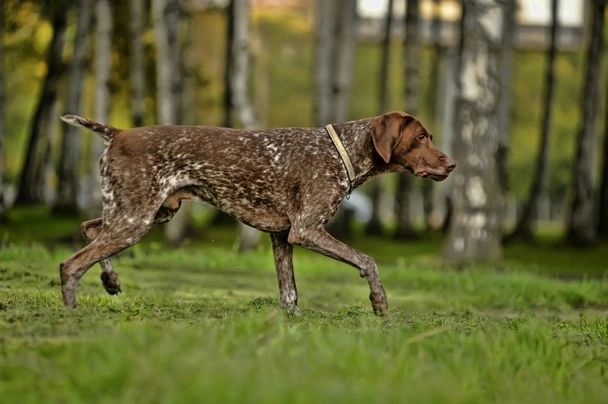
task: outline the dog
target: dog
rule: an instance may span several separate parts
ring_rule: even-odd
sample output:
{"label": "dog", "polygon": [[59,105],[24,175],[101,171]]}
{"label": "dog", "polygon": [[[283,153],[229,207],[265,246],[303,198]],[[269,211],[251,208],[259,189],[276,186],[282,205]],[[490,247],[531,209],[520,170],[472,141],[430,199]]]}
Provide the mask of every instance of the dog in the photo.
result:
{"label": "dog", "polygon": [[91,130],[104,139],[104,150],[100,158],[101,191],[103,204],[102,217],[82,223],[81,230],[88,245],[60,263],[60,272],[63,302],[68,307],[76,307],[76,289],[79,280],[92,265],[99,262],[102,268],[101,280],[107,292],[112,295],[121,291],[119,279],[109,258],[139,241],[153,226],[167,222],[174,216],[183,200],[198,200],[212,205],[244,223],[269,234],[278,278],[280,306],[294,313],[299,313],[297,291],[293,268],[293,244],[354,266],[369,283],[371,304],[376,315],[384,315],[389,307],[374,259],[332,237],[324,227],[336,211],[340,202],[356,188],[373,177],[385,173],[408,173],[442,182],[456,166],[453,160],[433,145],[432,135],[416,117],[400,111],[394,111],[379,116],[320,127],[298,127],[248,131],[221,127],[185,126],[154,126],[120,129],[73,115],[61,116],[65,123]]}

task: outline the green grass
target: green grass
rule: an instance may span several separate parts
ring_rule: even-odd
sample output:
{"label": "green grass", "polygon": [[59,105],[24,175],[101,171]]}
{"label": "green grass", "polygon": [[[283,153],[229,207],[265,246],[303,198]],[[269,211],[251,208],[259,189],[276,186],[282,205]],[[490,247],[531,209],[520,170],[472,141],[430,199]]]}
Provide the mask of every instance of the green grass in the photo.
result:
{"label": "green grass", "polygon": [[[379,239],[353,241],[354,245],[377,258],[391,307],[387,317],[374,317],[367,299],[367,283],[350,267],[296,248],[295,262],[302,317],[293,317],[278,309],[276,281],[269,247],[243,255],[233,253],[231,232],[224,229],[205,229],[204,241],[192,240],[179,250],[162,246],[158,231],[114,260],[125,292],[115,297],[106,295],[98,279],[99,267],[92,268],[80,282],[78,310],[62,308],[58,278],[58,263],[77,247],[52,241],[74,239],[78,221],[41,220],[42,212],[30,211],[12,217],[13,222],[3,229],[0,250],[0,395],[2,403],[57,402],[252,402],[275,403],[359,402],[516,403],[604,402],[608,392],[608,284],[603,276],[608,269],[605,246],[580,252],[548,245],[508,247],[506,260],[498,264],[470,265],[455,270],[437,258],[442,240],[431,237],[404,245]],[[39,228],[41,244],[28,241],[34,228]],[[561,279],[574,274],[578,279]]]}

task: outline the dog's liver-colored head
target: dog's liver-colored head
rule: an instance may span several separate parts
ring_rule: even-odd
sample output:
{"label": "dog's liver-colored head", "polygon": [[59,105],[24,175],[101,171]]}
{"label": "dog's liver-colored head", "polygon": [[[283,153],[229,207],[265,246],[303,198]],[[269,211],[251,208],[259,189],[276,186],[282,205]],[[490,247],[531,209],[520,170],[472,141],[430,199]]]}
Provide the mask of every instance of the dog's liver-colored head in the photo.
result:
{"label": "dog's liver-colored head", "polygon": [[432,142],[432,136],[417,118],[404,112],[396,111],[384,114],[373,119],[372,124],[372,138],[376,152],[389,167],[390,171],[410,172],[419,177],[432,179],[436,181],[443,181],[456,166],[453,160],[434,146]]}

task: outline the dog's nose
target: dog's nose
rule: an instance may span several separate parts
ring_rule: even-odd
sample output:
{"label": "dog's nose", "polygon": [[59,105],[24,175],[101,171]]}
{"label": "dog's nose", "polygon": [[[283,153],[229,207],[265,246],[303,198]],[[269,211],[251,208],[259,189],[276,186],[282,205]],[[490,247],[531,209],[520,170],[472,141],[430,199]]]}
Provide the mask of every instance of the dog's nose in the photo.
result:
{"label": "dog's nose", "polygon": [[449,172],[453,171],[456,167],[457,166],[455,162],[454,161],[450,159],[446,167],[447,171]]}

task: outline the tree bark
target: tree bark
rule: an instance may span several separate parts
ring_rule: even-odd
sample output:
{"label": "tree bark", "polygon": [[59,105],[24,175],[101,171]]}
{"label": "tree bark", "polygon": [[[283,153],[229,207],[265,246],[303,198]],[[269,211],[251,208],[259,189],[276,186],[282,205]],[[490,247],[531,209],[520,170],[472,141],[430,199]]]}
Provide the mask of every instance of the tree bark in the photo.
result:
{"label": "tree bark", "polygon": [[335,70],[332,76],[333,104],[335,108],[333,122],[343,122],[349,120],[349,114],[352,82],[355,45],[356,0],[334,0],[338,8],[334,25],[334,47],[333,54],[336,59],[333,65]]}
{"label": "tree bark", "polygon": [[323,126],[332,122],[335,116],[335,105],[333,105],[333,95],[332,82],[334,55],[334,44],[335,40],[332,28],[336,18],[338,1],[334,0],[317,0],[316,25],[316,50],[315,73],[315,90],[314,119],[316,126]]}
{"label": "tree bark", "polygon": [[[0,223],[5,222],[7,218],[5,201],[4,196],[4,182],[3,178],[4,172],[4,148],[5,126],[5,100],[6,88],[5,77],[4,54],[4,47],[2,38],[0,38]],[[5,18],[4,3],[0,3],[0,33],[4,33],[4,20]]]}
{"label": "tree bark", "polygon": [[454,171],[453,214],[448,241],[444,251],[446,258],[454,260],[475,260],[500,259],[502,255],[501,232],[503,197],[497,174],[495,158],[499,139],[497,109],[500,88],[499,79],[499,57],[506,14],[505,3],[499,0],[469,0],[467,5],[463,23],[466,34],[463,39],[459,76],[457,130],[454,142],[454,157],[460,166]]}
{"label": "tree bark", "polygon": [[234,31],[232,54],[233,65],[231,81],[233,105],[237,116],[241,124],[244,128],[249,130],[256,129],[258,125],[249,94],[249,87],[248,83],[251,69],[250,30],[250,17],[249,2],[246,0],[233,0],[233,4],[232,8],[233,14],[232,18]]}
{"label": "tree bark", "polygon": [[[237,117],[243,127],[249,130],[256,129],[258,124],[250,98],[248,84],[251,70],[250,29],[250,8],[248,0],[232,0],[230,11],[231,25],[233,29],[231,52],[231,67],[230,88],[233,107]],[[261,232],[254,229],[242,223],[239,223],[238,251],[241,253],[255,249],[261,244]]]}
{"label": "tree bark", "polygon": [[54,119],[51,115],[53,107],[57,98],[58,83],[64,70],[64,65],[62,59],[63,50],[65,43],[65,36],[69,3],[62,1],[57,1],[51,9],[51,22],[53,33],[47,53],[46,60],[47,71],[31,126],[26,155],[21,171],[20,181],[15,205],[24,205],[39,204],[44,202],[44,187],[45,153],[44,135]]}
{"label": "tree bark", "polygon": [[[156,62],[158,95],[157,96],[157,111],[159,123],[165,125],[176,125],[181,123],[181,79],[182,75],[181,66],[180,44],[178,36],[178,29],[180,9],[178,0],[153,0],[152,7],[154,30],[156,39],[157,53]],[[181,244],[187,236],[191,215],[191,206],[187,203],[182,203],[181,207],[172,219],[164,227],[165,236],[171,245],[177,246]]]}
{"label": "tree bark", "polygon": [[[98,0],[95,7],[96,17],[95,50],[95,94],[94,117],[99,122],[107,123],[109,119],[110,105],[110,74],[112,55],[112,42],[113,21],[111,0]],[[87,210],[90,216],[98,217],[101,213],[102,207],[102,202],[100,186],[99,159],[104,149],[103,141],[99,136],[95,136],[91,139],[90,172],[88,179],[88,185],[90,198]]]}
{"label": "tree bark", "polygon": [[[405,102],[407,113],[417,116],[419,107],[419,66],[421,59],[421,49],[419,35],[419,0],[407,0],[406,4],[405,23],[405,33],[404,52],[405,60],[404,64],[405,68]],[[409,174],[400,174],[398,177],[395,211],[397,223],[394,238],[399,239],[410,239],[416,236],[411,220],[409,199],[411,190],[412,179]]]}
{"label": "tree bark", "polygon": [[598,236],[604,239],[608,239],[608,117],[608,82],[605,91],[605,99],[604,130],[603,153],[603,160],[600,186],[599,209]]}
{"label": "tree bark", "polygon": [[234,67],[233,62],[232,52],[234,45],[234,20],[233,16],[234,0],[229,0],[229,3],[226,9],[226,49],[224,75],[224,95],[223,99],[224,111],[223,127],[233,127],[232,110],[233,102],[232,98],[231,81]]}
{"label": "tree bark", "polygon": [[[389,0],[388,4],[383,37],[381,47],[382,52],[379,75],[379,91],[378,95],[379,115],[388,111],[388,90],[391,42],[391,34],[394,20],[393,13],[394,0]],[[372,205],[372,214],[370,220],[367,225],[365,231],[366,235],[381,235],[383,231],[383,226],[380,212],[383,189],[383,181],[379,178],[372,180],[370,193]]]}
{"label": "tree bark", "polygon": [[[550,30],[550,38],[547,53],[547,62],[545,74],[545,83],[540,142],[536,161],[536,165],[528,199],[524,206],[521,216],[514,230],[507,240],[518,239],[531,240],[533,237],[533,223],[541,195],[546,191],[548,179],[548,164],[551,127],[555,81],[555,60],[557,52],[557,36],[559,24],[558,18],[559,0],[552,0],[551,7],[551,14],[552,22]],[[509,88],[509,85],[501,88]]]}
{"label": "tree bark", "polygon": [[145,86],[144,54],[142,43],[142,37],[145,18],[144,4],[142,0],[129,0],[130,14],[130,41],[131,59],[130,74],[131,78],[132,112],[133,126],[139,127],[144,125],[144,108]]}
{"label": "tree bark", "polygon": [[498,120],[499,140],[498,149],[496,155],[499,181],[503,194],[507,193],[509,188],[508,165],[512,119],[511,115],[512,111],[512,84],[513,62],[514,46],[516,23],[517,1],[513,0],[506,1],[506,18],[503,27],[503,45],[501,49],[500,60],[500,73],[499,77],[500,89],[500,98],[498,102]]}
{"label": "tree bark", "polygon": [[[78,128],[63,124],[64,134],[62,139],[58,174],[58,190],[53,213],[72,216],[77,214],[78,210],[77,198],[79,189],[82,136]],[[92,0],[80,0],[76,32],[73,49],[73,57],[70,65],[65,114],[81,114],[81,98],[86,70],[86,59],[93,4]]]}
{"label": "tree bark", "polygon": [[[179,116],[178,96],[180,92],[179,43],[177,38],[179,15],[179,0],[153,0],[152,6],[154,30],[155,34],[157,51],[156,63],[158,95],[157,105],[158,123],[165,125],[173,125],[178,124]],[[173,56],[177,55],[177,61]]]}
{"label": "tree bark", "polygon": [[317,0],[317,23],[315,78],[315,90],[314,121],[317,126],[323,126],[333,122],[340,122],[348,120],[349,114],[349,103],[353,70],[353,61],[355,45],[356,5],[355,0]]}
{"label": "tree bark", "polygon": [[601,67],[603,51],[603,41],[605,1],[593,1],[591,13],[591,37],[587,51],[585,81],[582,97],[582,121],[577,140],[577,148],[573,174],[574,196],[570,206],[567,236],[567,241],[573,245],[586,246],[595,243],[597,238],[596,194],[594,173],[596,167],[597,151],[597,136],[596,129],[599,104],[599,84],[601,77]]}

